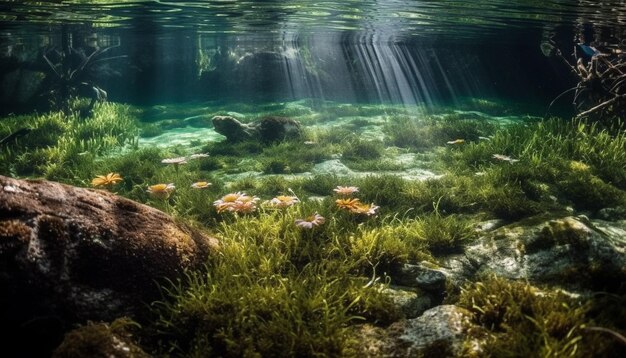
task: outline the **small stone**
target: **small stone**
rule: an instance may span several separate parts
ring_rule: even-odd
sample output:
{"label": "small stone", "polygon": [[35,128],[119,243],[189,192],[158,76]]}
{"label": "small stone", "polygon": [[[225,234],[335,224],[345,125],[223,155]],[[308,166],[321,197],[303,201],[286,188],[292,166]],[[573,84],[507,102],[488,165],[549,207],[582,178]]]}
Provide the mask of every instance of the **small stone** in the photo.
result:
{"label": "small stone", "polygon": [[393,282],[402,286],[417,287],[426,291],[440,293],[445,291],[446,281],[446,275],[441,271],[429,268],[421,265],[404,264],[392,277]]}

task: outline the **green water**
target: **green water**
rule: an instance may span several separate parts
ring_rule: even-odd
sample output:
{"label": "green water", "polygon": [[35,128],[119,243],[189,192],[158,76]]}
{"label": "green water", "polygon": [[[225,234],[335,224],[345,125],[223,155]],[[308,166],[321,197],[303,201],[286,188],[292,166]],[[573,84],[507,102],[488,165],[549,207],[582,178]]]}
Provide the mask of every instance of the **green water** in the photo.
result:
{"label": "green water", "polygon": [[[34,195],[19,188],[40,179],[66,184],[69,191],[87,189],[95,195],[115,195],[163,212],[164,227],[204,233],[218,240],[220,248],[206,257],[183,257],[204,264],[164,278],[155,252],[176,257],[192,238],[168,241],[159,225],[137,235],[138,244],[120,236],[107,215],[136,217],[131,204],[117,205],[112,213],[94,203],[106,226],[97,232],[78,232],[76,218],[58,217],[62,225],[48,228],[37,214],[21,215],[25,208],[0,208],[0,292],[12,292],[0,299],[0,320],[8,342],[0,348],[1,356],[69,356],[135,356],[228,357],[353,357],[358,356],[499,357],[624,356],[626,258],[626,153],[624,57],[626,8],[622,1],[597,2],[587,1],[215,1],[0,1],[0,180],[20,179],[19,184],[0,185],[0,196],[13,203]],[[77,272],[74,265],[92,254],[106,263],[121,254],[121,277],[99,277],[100,271]],[[138,280],[154,280],[161,294],[129,292],[119,282],[140,287]],[[165,244],[141,251],[143,240]],[[16,228],[34,228],[30,239]],[[65,269],[51,272],[46,260]]]}

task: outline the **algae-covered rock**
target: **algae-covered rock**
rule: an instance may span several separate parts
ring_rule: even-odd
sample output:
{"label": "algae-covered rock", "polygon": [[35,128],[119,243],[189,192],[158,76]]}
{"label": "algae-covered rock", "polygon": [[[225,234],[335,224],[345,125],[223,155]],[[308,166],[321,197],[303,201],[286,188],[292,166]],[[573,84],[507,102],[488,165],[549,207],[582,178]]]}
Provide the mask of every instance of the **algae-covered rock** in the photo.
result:
{"label": "algae-covered rock", "polygon": [[534,283],[545,283],[568,284],[576,288],[615,291],[625,288],[621,286],[626,279],[626,233],[619,222],[608,222],[572,216],[550,218],[539,216],[496,229],[465,248],[464,254],[445,257],[441,261],[446,271],[457,285],[480,274],[493,273],[499,276],[512,279],[527,279]]}
{"label": "algae-covered rock", "polygon": [[420,317],[396,322],[386,328],[377,327],[366,324],[355,329],[355,336],[359,343],[350,355],[368,357],[461,357],[465,353],[477,353],[481,350],[478,342],[471,341],[472,347],[468,349],[468,332],[477,326],[471,322],[471,313],[465,309],[452,305],[441,305],[425,311]]}
{"label": "algae-covered rock", "polygon": [[433,306],[433,301],[429,295],[423,293],[408,287],[394,286],[390,286],[383,291],[388,295],[389,295],[393,302],[402,312],[406,318],[415,318],[421,315],[425,311]]}
{"label": "algae-covered rock", "polygon": [[421,317],[398,322],[391,325],[388,330],[395,339],[396,352],[393,356],[408,357],[452,357],[461,356],[468,331],[472,326],[470,312],[462,308],[452,305],[443,305],[427,310]]}
{"label": "algae-covered rock", "polygon": [[420,264],[416,265],[410,264],[405,264],[394,272],[392,278],[393,282],[397,284],[412,287],[417,287],[423,290],[435,293],[441,293],[445,290],[446,282],[446,277],[444,273],[438,270],[433,269]]}
{"label": "algae-covered rock", "polygon": [[220,134],[225,136],[229,142],[239,142],[243,141],[254,140],[265,143],[269,143],[283,140],[296,138],[301,135],[301,126],[299,122],[290,118],[271,116],[265,117],[254,123],[243,123],[231,116],[214,116],[212,120],[215,131]]}
{"label": "algae-covered rock", "polygon": [[85,357],[100,358],[108,358],[112,357],[121,358],[146,358],[151,356],[136,344],[131,334],[132,323],[127,319],[122,318],[116,320],[110,324],[104,323],[90,323],[74,330],[65,335],[64,339],[60,346],[55,350],[52,356],[54,358],[80,358]]}
{"label": "algae-covered rock", "polygon": [[[217,247],[217,241],[200,231],[175,221],[163,212],[104,191],[79,188],[42,180],[18,180],[0,176],[0,317],[5,331],[11,332],[11,336],[43,339],[40,335],[59,335],[73,323],[89,320],[110,320],[125,315],[135,316],[146,310],[147,304],[161,297],[157,284],[167,278],[175,280],[187,269],[199,268],[205,263],[211,251]],[[41,329],[40,325],[54,327]]]}

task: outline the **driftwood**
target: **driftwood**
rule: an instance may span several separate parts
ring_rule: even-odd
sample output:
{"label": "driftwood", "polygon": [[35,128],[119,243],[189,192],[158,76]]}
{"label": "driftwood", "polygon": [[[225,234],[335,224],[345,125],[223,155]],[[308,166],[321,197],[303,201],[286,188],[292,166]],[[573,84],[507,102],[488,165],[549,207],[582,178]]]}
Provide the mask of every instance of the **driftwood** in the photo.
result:
{"label": "driftwood", "polygon": [[575,118],[591,117],[598,118],[623,117],[626,113],[626,55],[625,50],[617,46],[609,47],[599,50],[587,44],[582,43],[576,44],[570,60],[552,43],[544,43],[541,50],[548,56],[555,56],[563,61],[577,78],[578,82],[576,86],[563,92],[552,101],[549,108],[559,99],[565,95],[574,92],[573,103],[577,114]]}

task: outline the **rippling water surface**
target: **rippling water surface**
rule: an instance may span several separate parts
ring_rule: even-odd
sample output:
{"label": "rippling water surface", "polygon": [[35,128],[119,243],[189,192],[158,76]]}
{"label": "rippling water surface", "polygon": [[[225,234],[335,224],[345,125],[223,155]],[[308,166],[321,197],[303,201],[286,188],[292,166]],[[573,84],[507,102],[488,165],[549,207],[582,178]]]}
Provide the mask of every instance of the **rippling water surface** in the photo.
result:
{"label": "rippling water surface", "polygon": [[591,22],[598,26],[614,26],[626,24],[626,3],[620,0],[606,1],[509,1],[505,0],[463,1],[354,0],[334,1],[284,1],[280,0],[252,1],[217,0],[209,1],[102,1],[26,1],[18,3],[10,1],[0,5],[0,17],[7,25],[34,24],[91,23],[97,26],[142,29],[152,25],[162,29],[191,29],[207,33],[224,33],[327,32],[367,30],[377,32],[391,31],[399,35],[412,36],[451,35],[462,38],[496,34],[501,30],[540,28],[546,26],[571,25]]}

